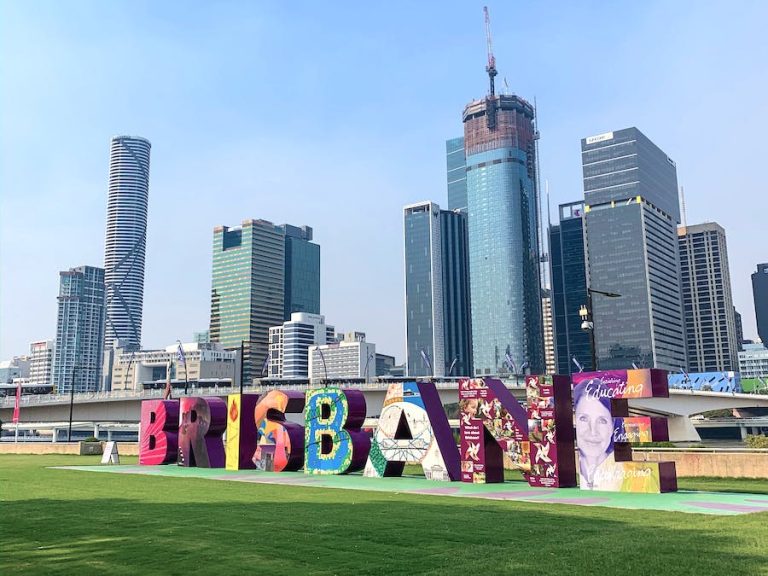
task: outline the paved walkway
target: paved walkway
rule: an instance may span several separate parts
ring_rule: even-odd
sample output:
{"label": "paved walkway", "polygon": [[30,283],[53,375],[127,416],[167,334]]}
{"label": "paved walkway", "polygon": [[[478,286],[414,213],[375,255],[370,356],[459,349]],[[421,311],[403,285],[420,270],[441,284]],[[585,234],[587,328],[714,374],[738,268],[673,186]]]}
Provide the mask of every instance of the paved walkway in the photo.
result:
{"label": "paved walkway", "polygon": [[309,475],[299,472],[287,472],[275,473],[250,470],[230,471],[222,469],[187,468],[174,465],[154,466],[121,465],[117,466],[67,466],[58,468],[93,472],[154,475],[294,486],[377,491],[442,496],[578,505],[725,515],[731,515],[758,512],[768,512],[768,495],[755,494],[689,491],[661,494],[638,494],[586,491],[575,488],[548,489],[531,487],[523,482],[506,482],[502,484],[471,484],[459,482],[436,482],[413,476],[398,478],[366,478],[359,474],[345,475]]}

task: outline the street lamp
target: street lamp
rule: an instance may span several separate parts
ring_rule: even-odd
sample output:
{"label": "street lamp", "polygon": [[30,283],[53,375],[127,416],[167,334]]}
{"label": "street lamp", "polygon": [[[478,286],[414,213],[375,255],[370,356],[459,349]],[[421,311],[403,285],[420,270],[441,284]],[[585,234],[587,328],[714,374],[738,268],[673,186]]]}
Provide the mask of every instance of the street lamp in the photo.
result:
{"label": "street lamp", "polygon": [[[186,359],[181,341],[177,339],[178,348],[177,349],[177,356],[179,360],[180,360],[184,367],[185,381],[185,388],[184,392],[186,396],[188,393],[189,382],[188,379],[188,371]],[[199,381],[199,375],[198,378]]]}
{"label": "street lamp", "polygon": [[[244,368],[244,360],[245,344],[249,344],[249,351],[250,349],[250,345],[254,343],[254,341],[248,340],[241,340],[240,351],[240,379],[239,391],[241,395],[243,394],[244,376],[245,373]],[[265,362],[269,360],[269,353]],[[263,368],[262,370],[262,376],[263,374]]]}
{"label": "street lamp", "polygon": [[375,357],[375,353],[369,353],[367,357],[365,366],[364,370],[365,376],[365,382],[367,385],[368,381],[368,369],[370,360]]}
{"label": "street lamp", "polygon": [[590,336],[590,345],[591,351],[592,369],[598,371],[594,330],[594,319],[592,299],[592,295],[596,294],[611,298],[618,298],[622,295],[612,292],[603,291],[587,287],[587,305],[582,304],[579,310],[579,314],[582,320],[581,326],[582,330],[589,332]]}
{"label": "street lamp", "polygon": [[68,434],[68,442],[71,442],[72,430],[73,411],[74,399],[75,379],[75,375],[78,370],[82,370],[84,368],[79,366],[74,366],[72,370],[71,382],[70,401],[69,417]]}

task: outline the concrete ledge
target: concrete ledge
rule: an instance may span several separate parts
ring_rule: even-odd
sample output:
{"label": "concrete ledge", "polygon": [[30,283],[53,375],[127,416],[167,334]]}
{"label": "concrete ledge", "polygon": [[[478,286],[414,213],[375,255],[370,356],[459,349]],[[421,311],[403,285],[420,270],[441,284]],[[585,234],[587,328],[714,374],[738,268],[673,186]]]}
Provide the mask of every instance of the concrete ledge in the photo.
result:
{"label": "concrete ledge", "polygon": [[[61,443],[43,442],[22,442],[16,443],[4,442],[0,444],[0,454],[27,454],[31,455],[58,454],[63,454],[80,455],[80,442]],[[121,456],[138,456],[138,443],[132,442],[118,442],[118,451]],[[102,447],[106,443],[102,442]]]}
{"label": "concrete ledge", "polygon": [[634,449],[633,454],[633,459],[643,461],[674,461],[676,465],[676,472],[678,477],[714,477],[737,478],[768,478],[768,452],[714,452],[662,451],[646,451]]}

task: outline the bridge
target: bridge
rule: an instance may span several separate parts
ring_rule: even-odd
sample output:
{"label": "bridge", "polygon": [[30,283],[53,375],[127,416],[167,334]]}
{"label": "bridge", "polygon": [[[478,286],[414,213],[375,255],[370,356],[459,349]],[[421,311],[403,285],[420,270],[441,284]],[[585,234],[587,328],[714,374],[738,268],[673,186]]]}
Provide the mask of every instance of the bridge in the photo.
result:
{"label": "bridge", "polygon": [[[79,426],[85,423],[136,424],[140,419],[141,400],[162,398],[164,390],[143,390],[89,393],[63,394],[27,395],[21,397],[20,412],[20,425],[25,429],[50,428],[51,423],[68,422],[72,400],[72,418]],[[689,417],[713,410],[743,408],[768,408],[768,396],[741,393],[670,389],[670,397],[629,400],[630,412],[634,414],[667,417],[669,424],[670,440],[695,442],[701,439],[695,428],[715,425],[714,421],[693,420]],[[381,411],[388,385],[385,381],[344,385],[364,391],[368,417],[375,418]],[[443,405],[458,402],[458,381],[435,381]],[[239,387],[214,387],[189,390],[188,396],[223,396],[239,392]],[[244,392],[262,394],[274,389],[304,391],[310,387],[305,384],[293,385],[286,384],[278,386],[253,385],[244,387]],[[10,429],[15,397],[5,397],[0,402],[0,418],[5,424],[5,430]],[[522,382],[517,382],[513,379],[504,383],[520,402],[525,400],[525,388]],[[741,419],[742,438],[749,432],[764,426],[762,420]],[[736,419],[728,419],[720,426],[734,426]],[[174,399],[184,395],[182,391],[174,389]],[[288,416],[299,421],[300,415]]]}

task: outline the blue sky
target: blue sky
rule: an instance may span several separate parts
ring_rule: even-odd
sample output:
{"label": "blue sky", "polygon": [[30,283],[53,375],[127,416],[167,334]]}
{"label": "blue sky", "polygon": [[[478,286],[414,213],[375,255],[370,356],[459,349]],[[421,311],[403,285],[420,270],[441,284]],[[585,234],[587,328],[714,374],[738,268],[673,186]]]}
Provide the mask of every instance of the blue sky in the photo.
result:
{"label": "blue sky", "polygon": [[[254,218],[312,226],[322,250],[322,312],[337,329],[365,331],[378,350],[404,360],[402,205],[428,198],[446,205],[444,140],[462,134],[461,113],[465,104],[487,90],[482,2],[111,2],[3,0],[0,9],[0,359],[27,352],[30,341],[55,338],[58,271],[84,264],[103,266],[109,138],[117,134],[142,135],[152,142],[143,346],[160,347],[208,327],[212,228]],[[745,336],[756,336],[749,274],[768,257],[765,233],[766,198],[764,137],[768,132],[768,37],[764,32],[768,2],[550,2],[523,0],[490,5],[499,83],[538,104],[542,179],[548,182],[552,206],[582,197],[579,144],[581,137],[635,125],[677,162],[679,183],[685,187],[688,222],[717,221],[726,228],[736,306],[744,316]]]}

